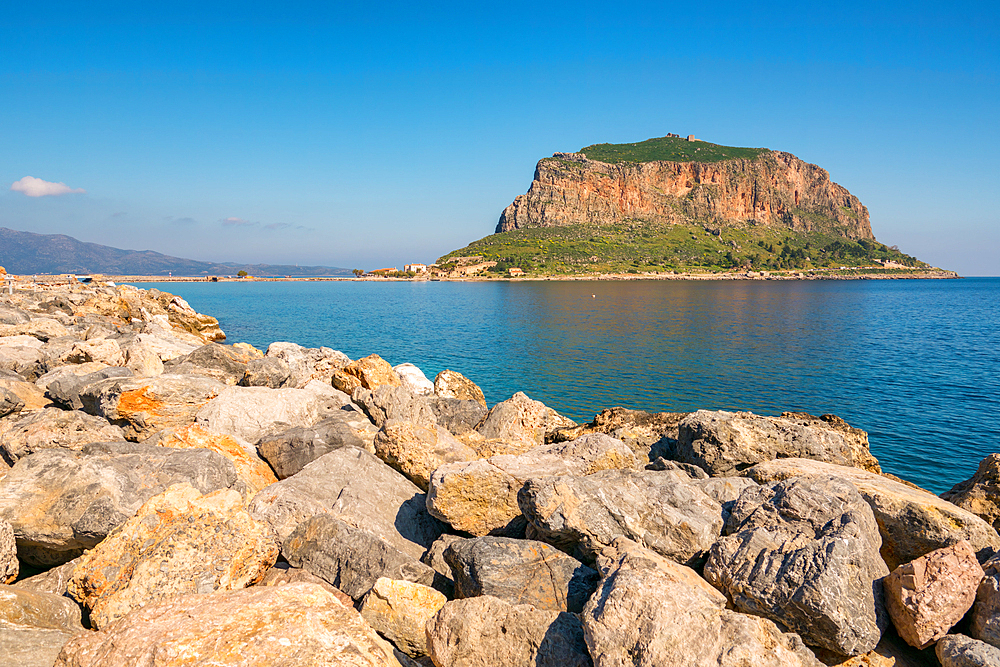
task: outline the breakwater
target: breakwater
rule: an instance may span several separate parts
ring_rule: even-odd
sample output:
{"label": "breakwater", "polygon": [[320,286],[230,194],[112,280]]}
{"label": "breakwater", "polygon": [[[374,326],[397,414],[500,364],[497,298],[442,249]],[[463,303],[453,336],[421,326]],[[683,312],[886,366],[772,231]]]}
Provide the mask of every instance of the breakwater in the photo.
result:
{"label": "breakwater", "polygon": [[990,456],[944,499],[884,473],[865,432],[832,415],[704,410],[665,413],[612,408],[579,423],[518,391],[496,402],[464,374],[444,369],[431,380],[417,366],[288,342],[228,345],[218,322],[164,291],[97,285],[14,291],[0,302],[0,526],[0,645],[24,665],[174,664],[403,665],[651,665],[989,664],[996,656],[998,609],[997,461]]}

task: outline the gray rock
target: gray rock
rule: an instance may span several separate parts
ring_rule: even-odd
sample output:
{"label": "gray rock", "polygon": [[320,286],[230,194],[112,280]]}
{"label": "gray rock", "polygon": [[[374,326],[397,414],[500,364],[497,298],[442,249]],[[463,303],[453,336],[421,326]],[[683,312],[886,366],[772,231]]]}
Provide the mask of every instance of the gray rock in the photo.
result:
{"label": "gray rock", "polygon": [[373,534],[412,558],[419,559],[430,545],[441,535],[443,526],[427,513],[425,495],[406,478],[366,451],[350,447],[344,447],[323,456],[304,467],[299,473],[266,488],[255,496],[249,507],[252,517],[269,522],[282,540],[286,539],[300,523],[317,514],[330,513],[357,528]]}
{"label": "gray rock", "polygon": [[1000,666],[1000,648],[991,645],[962,635],[950,634],[938,641],[935,647],[935,652],[943,667],[995,667]]}
{"label": "gray rock", "polygon": [[365,412],[377,427],[382,428],[387,422],[402,421],[429,427],[437,425],[436,417],[429,400],[423,396],[416,396],[402,386],[382,385],[373,390],[360,387],[354,390],[352,398]]}
{"label": "gray rock", "polygon": [[283,425],[285,429],[293,427],[308,427],[332,415],[350,402],[348,396],[329,386],[322,386],[317,383],[307,388],[293,388],[271,389],[263,387],[249,387],[233,386],[224,388],[220,393],[197,411],[196,421],[213,432],[234,436],[243,443],[254,443]]}
{"label": "gray rock", "polygon": [[217,343],[209,343],[185,355],[171,359],[163,363],[165,373],[184,375],[199,375],[209,377],[228,385],[234,385],[245,376],[250,358],[245,352]]}
{"label": "gray rock", "polygon": [[20,399],[17,395],[5,388],[0,387],[0,418],[20,412],[24,405],[24,401]]}
{"label": "gray rock", "polygon": [[599,573],[575,559],[542,542],[499,537],[483,537],[455,541],[443,553],[454,575],[456,599],[488,595],[499,598],[511,604],[530,604],[540,609],[579,613],[596,588],[600,578]]}
{"label": "gray rock", "polygon": [[68,631],[48,629],[42,629],[19,626],[12,627],[0,626],[0,647],[4,647],[0,664],[4,667],[52,667],[63,648],[77,634]]}
{"label": "gray rock", "polygon": [[0,482],[0,518],[9,522],[14,529],[20,559],[32,565],[45,566],[58,565],[78,556],[85,549],[92,548],[107,536],[109,531],[132,516],[144,502],[173,484],[187,482],[204,493],[234,486],[238,480],[232,461],[210,450],[181,450],[121,442],[88,444],[79,451],[57,449],[44,450],[20,459]]}
{"label": "gray rock", "polygon": [[365,448],[365,444],[351,424],[351,412],[337,411],[330,417],[308,427],[296,427],[263,437],[257,444],[257,449],[260,454],[271,466],[279,480],[288,478],[302,470],[306,465],[330,452],[343,447]]}
{"label": "gray rock", "polygon": [[466,538],[451,534],[442,534],[438,539],[434,541],[421,558],[421,561],[435,570],[435,575],[433,587],[446,595],[451,600],[454,596],[454,577],[451,567],[445,558],[444,553],[452,544]]}
{"label": "gray rock", "polygon": [[133,376],[131,369],[117,367],[105,367],[100,370],[80,376],[69,374],[48,383],[45,394],[55,403],[67,409],[74,410],[82,410],[84,406],[80,394],[92,385],[109,378],[122,378]]}
{"label": "gray rock", "polygon": [[238,383],[242,386],[251,386],[274,388],[279,388],[286,385],[291,376],[291,370],[286,362],[278,357],[266,357],[252,360],[247,364],[245,373]]}
{"label": "gray rock", "polygon": [[17,336],[8,338],[29,339],[35,344],[30,344],[26,341],[4,341],[0,337],[0,342],[7,343],[0,346],[0,368],[20,375],[32,381],[42,374],[41,362],[43,355],[39,348],[41,344],[37,339],[29,336]]}
{"label": "gray rock", "polygon": [[281,555],[294,567],[302,568],[322,578],[357,601],[364,597],[379,577],[413,582],[430,586],[434,579],[434,570],[417,559],[398,550],[374,534],[351,526],[330,514],[320,514],[301,523],[284,542]]}
{"label": "gray rock", "polygon": [[860,655],[876,648],[886,623],[879,581],[889,573],[879,554],[881,540],[872,510],[849,481],[829,476],[804,476],[746,490],[734,504],[725,529],[727,534],[712,547],[704,572],[705,578],[728,596],[738,611],[766,617],[798,633],[807,644],[822,647],[842,655]]}
{"label": "gray rock", "polygon": [[833,475],[850,481],[873,510],[882,539],[881,556],[890,569],[914,560],[934,550],[951,545],[963,539],[969,541],[980,560],[985,560],[1000,548],[1000,535],[982,519],[922,489],[853,467],[836,465],[814,460],[790,458],[761,463],[745,471],[745,475],[762,485],[805,474]]}
{"label": "gray rock", "polygon": [[590,423],[556,430],[550,437],[555,441],[571,440],[589,433],[603,433],[623,441],[631,448],[641,463],[654,461],[661,457],[672,458],[678,434],[678,423],[686,417],[688,413],[652,413],[618,407],[601,410]]}
{"label": "gray rock", "polygon": [[975,603],[971,611],[969,634],[973,637],[1000,648],[1000,556],[995,556],[983,565],[985,576],[978,586]]}
{"label": "gray rock", "polygon": [[530,605],[512,605],[490,595],[447,602],[427,624],[428,653],[437,667],[589,667],[593,664],[588,653],[580,623],[576,616],[570,613],[535,609]]}
{"label": "gray rock", "polygon": [[516,536],[519,529],[523,530],[524,522],[518,502],[518,491],[526,480],[562,475],[578,476],[591,474],[600,470],[632,467],[636,458],[624,443],[602,434],[591,434],[572,441],[534,448],[520,455],[500,455],[467,463],[451,463],[440,466],[432,473],[428,494],[428,512],[447,522],[456,530],[477,535],[497,534]]}
{"label": "gray rock", "polygon": [[726,610],[726,598],[690,569],[664,558],[625,539],[620,539],[603,553],[600,562],[603,577],[601,587],[590,599],[581,616],[587,645],[597,667],[663,667],[668,666],[707,667],[823,667],[796,634],[783,634],[771,620]]}
{"label": "gray rock", "polygon": [[436,396],[428,396],[427,400],[436,418],[437,424],[445,428],[453,434],[458,435],[474,430],[487,414],[487,410],[485,406],[474,400],[465,400],[454,398],[448,398]]}
{"label": "gray rock", "polygon": [[19,418],[0,422],[0,456],[12,465],[21,458],[44,449],[60,448],[78,450],[88,443],[124,440],[124,433],[120,428],[111,424],[105,419],[74,410],[62,410],[58,408],[46,408],[41,411],[28,414]]}
{"label": "gray rock", "polygon": [[720,504],[704,493],[693,480],[684,480],[668,471],[656,471],[623,469],[604,471],[581,477],[555,477],[528,480],[518,494],[521,509],[541,540],[552,544],[586,562],[592,563],[600,551],[619,537],[627,537],[662,555],[682,563],[692,563],[698,560],[719,537],[723,524],[723,510]]}
{"label": "gray rock", "polygon": [[687,416],[679,425],[679,435],[674,459],[700,466],[712,476],[725,476],[736,475],[755,464],[779,458],[791,457],[813,459],[846,466],[853,466],[876,473],[881,472],[877,461],[869,452],[867,434],[857,429],[853,429],[841,420],[831,423],[806,415],[791,415],[784,417],[765,417],[746,412],[705,411],[701,410]]}
{"label": "gray rock", "polygon": [[7,325],[27,324],[31,319],[30,313],[9,304],[0,304],[0,324]]}
{"label": "gray rock", "polygon": [[282,342],[274,342],[268,348],[264,358],[277,358],[282,360],[289,366],[290,376],[284,387],[295,388],[303,387],[312,380],[320,380],[329,384],[334,372],[350,363],[350,359],[342,353],[325,347],[315,348],[305,348],[294,343]]}
{"label": "gray rock", "polygon": [[77,377],[86,375],[108,367],[98,362],[90,362],[83,364],[74,364],[66,366],[61,366],[49,371],[40,377],[35,381],[35,385],[44,392],[48,390],[50,384],[58,380],[68,377]]}

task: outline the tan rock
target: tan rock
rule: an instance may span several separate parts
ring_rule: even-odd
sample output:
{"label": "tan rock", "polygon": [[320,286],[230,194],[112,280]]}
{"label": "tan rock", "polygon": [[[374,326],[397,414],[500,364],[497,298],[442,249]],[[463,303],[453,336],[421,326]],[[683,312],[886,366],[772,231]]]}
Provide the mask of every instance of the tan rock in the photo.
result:
{"label": "tan rock", "polygon": [[373,390],[380,386],[401,386],[402,382],[389,363],[376,354],[373,354],[348,364],[344,367],[335,371],[332,376],[332,383],[335,388],[350,395],[358,387]]}
{"label": "tan rock", "polygon": [[988,524],[977,516],[919,488],[850,466],[841,466],[809,459],[787,458],[758,464],[741,473],[762,485],[805,474],[833,475],[850,480],[873,510],[882,539],[881,555],[890,569],[911,561],[937,549],[954,544],[960,540],[968,540],[974,550],[985,559],[994,550],[1000,550],[1000,535]]}
{"label": "tan rock", "polygon": [[2,519],[0,519],[0,584],[8,584],[14,582],[17,578],[19,571],[19,562],[17,558],[17,553],[14,530],[10,524]]}
{"label": "tan rock", "polygon": [[50,339],[68,335],[69,331],[59,321],[49,318],[33,318],[28,322],[23,324],[0,326],[0,336],[27,335],[46,341]]}
{"label": "tan rock", "polygon": [[985,575],[977,590],[976,600],[971,613],[971,620],[969,634],[973,637],[1000,648],[1000,556],[995,556],[983,565]]}
{"label": "tan rock", "polygon": [[132,610],[150,603],[183,593],[238,589],[259,581],[278,556],[278,545],[270,528],[252,519],[242,507],[242,499],[236,491],[225,490],[203,495],[190,485],[179,484],[148,500],[135,515],[114,531],[92,551],[86,553],[75,570],[69,586],[69,594],[88,608],[93,627],[103,628]]}
{"label": "tan rock", "polygon": [[921,652],[905,643],[892,628],[888,628],[877,647],[871,652],[846,659],[834,653],[819,649],[813,649],[820,660],[830,667],[934,667],[934,662]]}
{"label": "tan rock", "polygon": [[998,530],[1000,530],[1000,454],[994,453],[982,460],[975,475],[971,478],[957,484],[950,490],[941,494],[942,498],[977,515]]}
{"label": "tan rock", "polygon": [[556,411],[540,402],[531,399],[522,392],[517,392],[509,399],[495,405],[488,413],[476,430],[486,438],[500,438],[523,441],[529,446],[542,446],[545,442],[546,434],[561,428],[576,426],[575,422],[559,415]]}
{"label": "tan rock", "polygon": [[970,544],[964,539],[953,546],[937,550],[895,569],[884,581],[887,609],[900,636],[912,646],[923,649],[947,634],[949,629],[963,617],[973,604],[978,586],[984,575]]}
{"label": "tan rock", "polygon": [[279,586],[294,583],[306,583],[319,585],[332,594],[346,606],[353,607],[355,601],[348,595],[341,591],[325,580],[302,568],[291,567],[286,563],[279,563],[268,570],[257,586]]}
{"label": "tan rock", "polygon": [[68,585],[76,566],[79,562],[79,557],[50,569],[40,574],[22,579],[13,584],[13,587],[36,592],[50,593],[62,596],[67,595]]}
{"label": "tan rock", "polygon": [[158,354],[149,346],[140,342],[137,342],[128,348],[125,354],[124,366],[130,369],[138,377],[153,377],[164,374],[164,365]]}
{"label": "tan rock", "polygon": [[247,499],[252,498],[257,492],[278,481],[270,467],[258,457],[240,445],[232,436],[216,434],[197,424],[190,424],[175,430],[156,444],[160,446],[181,449],[207,449],[218,452],[233,462],[238,476],[247,485]]}
{"label": "tan rock", "polygon": [[112,665],[154,665],[158,667],[216,667],[220,665],[237,665],[244,667],[400,667],[389,646],[369,627],[355,610],[344,605],[329,592],[314,584],[294,583],[281,586],[248,588],[243,590],[179,596],[136,610],[110,627],[99,632],[81,635],[66,644],[54,667],[106,667]]}
{"label": "tan rock", "polygon": [[264,352],[250,344],[244,342],[240,342],[232,345],[233,348],[245,355],[248,359],[259,359],[264,357]]}
{"label": "tan rock", "polygon": [[77,634],[61,630],[43,629],[20,626],[0,626],[0,654],[4,667],[52,667],[63,646]]}
{"label": "tan rock", "polygon": [[0,626],[9,625],[74,632],[83,632],[80,607],[71,600],[61,595],[28,590],[0,584]]}
{"label": "tan rock", "polygon": [[20,413],[36,411],[52,405],[50,400],[45,397],[44,391],[32,383],[0,378],[0,388],[4,388],[16,395],[25,404]]}
{"label": "tan rock", "polygon": [[374,438],[375,454],[389,465],[401,472],[423,490],[427,490],[432,472],[439,467],[447,463],[471,461],[478,458],[478,453],[440,426],[425,426],[408,422],[387,422]]}
{"label": "tan rock", "polygon": [[75,342],[68,353],[59,358],[61,363],[75,363],[97,362],[112,366],[120,366],[124,364],[124,355],[116,340],[106,338]]}
{"label": "tan rock", "polygon": [[475,400],[486,408],[487,404],[483,392],[476,384],[458,372],[445,369],[436,376],[434,382],[434,393],[438,396],[444,398],[455,398],[463,400]]}
{"label": "tan rock", "polygon": [[412,657],[427,655],[427,640],[425,630],[427,623],[448,600],[443,594],[430,587],[407,581],[379,578],[363,600],[360,610],[361,615],[372,627],[396,646],[402,652]]}
{"label": "tan rock", "polygon": [[521,514],[517,499],[518,492],[527,479],[551,477],[559,475],[588,475],[601,470],[632,467],[635,462],[634,454],[624,443],[602,434],[590,434],[573,441],[536,448],[517,456],[495,456],[466,463],[451,463],[440,466],[432,474],[428,493],[427,506],[431,515],[451,524],[453,528],[479,536],[503,533],[511,523],[520,520]]}

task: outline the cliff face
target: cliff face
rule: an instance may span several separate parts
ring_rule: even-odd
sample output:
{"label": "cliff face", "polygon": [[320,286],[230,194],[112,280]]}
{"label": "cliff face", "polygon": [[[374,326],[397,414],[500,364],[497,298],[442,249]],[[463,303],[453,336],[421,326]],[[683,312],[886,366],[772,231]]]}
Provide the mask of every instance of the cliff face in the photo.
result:
{"label": "cliff face", "polygon": [[825,170],[784,152],[769,151],[754,159],[737,159],[714,162],[623,162],[612,164],[587,159],[583,154],[559,153],[539,161],[531,187],[503,211],[496,229],[496,233],[527,227],[544,227],[583,224],[601,225],[633,220],[657,224],[695,222],[729,226],[749,224],[786,227],[798,231],[830,231],[852,239],[873,239],[867,208],[845,188],[832,182]]}

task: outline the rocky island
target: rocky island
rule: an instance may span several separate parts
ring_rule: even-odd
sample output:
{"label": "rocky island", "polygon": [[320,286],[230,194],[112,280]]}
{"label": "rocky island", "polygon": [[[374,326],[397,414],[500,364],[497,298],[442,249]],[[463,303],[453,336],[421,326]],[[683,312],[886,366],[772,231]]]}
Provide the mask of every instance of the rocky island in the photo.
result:
{"label": "rocky island", "polygon": [[217,321],[164,291],[96,284],[16,289],[0,298],[0,666],[58,667],[211,665],[513,667],[975,666],[1000,665],[1000,457],[995,453],[966,481],[940,497],[882,471],[864,432],[831,415],[785,413],[778,417],[739,412],[650,413],[611,407],[579,425],[520,392],[490,407],[478,385],[455,371],[443,371],[431,382],[414,364],[391,365],[375,354],[355,361],[331,348],[273,342],[264,352],[244,343],[227,344]]}
{"label": "rocky island", "polygon": [[493,272],[505,274],[515,267],[518,275],[564,275],[604,273],[655,274],[659,273],[792,271],[817,276],[861,271],[868,276],[946,273],[875,240],[867,208],[845,188],[833,182],[827,171],[785,152],[759,148],[735,148],[670,135],[632,144],[597,144],[573,153],[558,153],[538,161],[530,188],[502,212],[494,234],[438,259],[438,265],[462,264],[462,258],[475,257],[480,263],[491,262]]}

